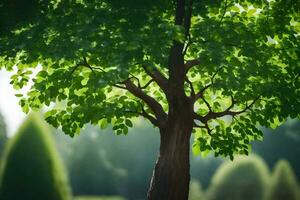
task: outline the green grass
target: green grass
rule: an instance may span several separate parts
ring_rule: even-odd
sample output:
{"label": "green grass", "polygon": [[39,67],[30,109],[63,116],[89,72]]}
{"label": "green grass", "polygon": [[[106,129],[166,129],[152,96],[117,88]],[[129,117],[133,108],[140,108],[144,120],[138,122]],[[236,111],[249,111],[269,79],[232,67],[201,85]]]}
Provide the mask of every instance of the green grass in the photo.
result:
{"label": "green grass", "polygon": [[75,197],[74,200],[126,200],[125,198],[118,196],[77,196],[79,197]]}

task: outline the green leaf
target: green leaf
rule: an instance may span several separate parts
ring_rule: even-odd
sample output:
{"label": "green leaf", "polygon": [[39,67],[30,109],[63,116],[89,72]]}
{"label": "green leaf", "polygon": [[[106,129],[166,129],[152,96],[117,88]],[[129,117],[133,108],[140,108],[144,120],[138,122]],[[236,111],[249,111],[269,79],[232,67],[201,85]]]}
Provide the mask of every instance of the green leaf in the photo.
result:
{"label": "green leaf", "polygon": [[127,120],[126,118],[125,123],[128,127],[133,127],[133,126],[132,122],[128,119]]}

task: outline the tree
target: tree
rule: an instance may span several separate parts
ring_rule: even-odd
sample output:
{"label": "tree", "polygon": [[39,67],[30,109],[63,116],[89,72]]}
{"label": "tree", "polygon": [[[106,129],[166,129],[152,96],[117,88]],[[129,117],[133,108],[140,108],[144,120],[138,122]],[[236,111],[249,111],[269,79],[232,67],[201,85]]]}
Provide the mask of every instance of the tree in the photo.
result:
{"label": "tree", "polygon": [[234,162],[229,162],[222,164],[218,170],[213,177],[211,184],[208,190],[207,195],[209,200],[264,200],[266,196],[266,192],[268,188],[269,176],[269,172],[267,167],[263,160],[258,157],[244,157],[238,159]]}
{"label": "tree", "polygon": [[39,11],[23,23],[18,25],[9,33],[1,37],[0,57],[0,65],[11,71],[16,64],[18,69],[11,82],[16,89],[23,87],[31,77],[32,69],[41,63],[42,69],[33,80],[34,84],[27,96],[20,95],[20,104],[26,113],[30,108],[37,109],[52,102],[65,101],[65,108],[50,110],[46,116],[47,121],[55,127],[61,126],[65,133],[74,136],[85,124],[90,123],[104,127],[110,122],[117,134],[126,134],[132,125],[131,119],[140,116],[144,117],[160,130],[161,140],[160,152],[154,171],[148,195],[148,200],[161,199],[188,200],[189,182],[189,155],[191,133],[195,132],[195,141],[194,148],[203,153],[212,152],[216,155],[229,156],[232,160],[235,153],[248,154],[249,141],[262,138],[262,134],[255,125],[273,126],[289,117],[294,118],[299,117],[299,58],[299,5],[297,1],[288,0],[268,1],[246,0],[242,1],[218,0],[201,1],[197,0],[156,1],[114,0],[93,1],[89,0],[76,0],[62,1],[54,0],[40,6]]}
{"label": "tree", "polygon": [[97,141],[89,140],[86,139],[81,141],[74,145],[73,149],[73,153],[68,164],[68,166],[71,182],[74,195],[114,195],[118,193],[117,187],[120,182],[125,179],[126,172],[125,170],[119,169],[112,164],[105,153],[99,149],[96,142]]}
{"label": "tree", "polygon": [[37,200],[41,199],[48,200],[71,200],[70,192],[67,180],[58,155],[54,148],[54,145],[51,139],[50,134],[45,128],[38,116],[33,116],[32,114],[22,126],[16,136],[9,143],[6,150],[5,159],[3,167],[0,191],[0,199],[3,200],[22,199],[27,200]]}
{"label": "tree", "polygon": [[268,199],[271,200],[283,199],[290,200],[296,200],[300,198],[300,194],[299,187],[297,179],[296,179],[292,169],[288,162],[284,160],[280,160],[276,165],[272,175],[272,183],[271,188],[268,195]]}
{"label": "tree", "polygon": [[[123,196],[128,199],[146,199],[147,188],[151,178],[153,165],[155,161],[159,144],[159,134],[157,129],[153,134],[153,127],[149,124],[140,123],[131,130],[129,135],[114,135],[112,129],[108,128],[104,130],[99,130],[99,128],[88,126],[82,131],[80,135],[74,138],[70,138],[65,135],[60,134],[56,134],[56,141],[58,145],[59,151],[61,153],[70,173],[70,178],[73,194],[78,195],[90,195],[92,189],[102,196],[106,186],[110,185],[111,189],[116,188],[115,195]],[[81,170],[85,165],[89,172],[76,173],[76,169]],[[81,158],[90,152],[90,155],[86,157],[84,162]],[[113,182],[113,176],[120,181]],[[89,186],[89,191],[85,190]],[[104,187],[101,183],[105,183]],[[110,166],[108,171],[107,166]]]}

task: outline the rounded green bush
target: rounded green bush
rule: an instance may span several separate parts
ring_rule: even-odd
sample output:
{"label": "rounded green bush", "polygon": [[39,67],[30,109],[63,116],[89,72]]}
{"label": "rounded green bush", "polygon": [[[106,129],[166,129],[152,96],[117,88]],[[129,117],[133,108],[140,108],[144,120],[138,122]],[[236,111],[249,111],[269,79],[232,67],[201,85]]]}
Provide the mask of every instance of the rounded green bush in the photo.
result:
{"label": "rounded green bush", "polygon": [[67,200],[71,199],[70,191],[66,175],[57,152],[56,153],[55,146],[49,132],[41,120],[38,115],[31,115],[22,126],[17,134],[11,139],[5,151],[5,159],[2,171],[2,178],[0,188],[0,200]]}
{"label": "rounded green bush", "polygon": [[263,200],[265,197],[267,189],[269,177],[269,172],[267,167],[263,160],[254,155],[250,157],[240,157],[236,158],[234,162],[227,162],[221,165],[213,177],[212,181],[207,193],[208,200]]}
{"label": "rounded green bush", "polygon": [[299,200],[300,198],[299,190],[299,186],[294,174],[293,170],[288,162],[284,160],[280,160],[276,165],[273,172],[272,177],[272,182],[270,190],[268,194],[268,200]]}

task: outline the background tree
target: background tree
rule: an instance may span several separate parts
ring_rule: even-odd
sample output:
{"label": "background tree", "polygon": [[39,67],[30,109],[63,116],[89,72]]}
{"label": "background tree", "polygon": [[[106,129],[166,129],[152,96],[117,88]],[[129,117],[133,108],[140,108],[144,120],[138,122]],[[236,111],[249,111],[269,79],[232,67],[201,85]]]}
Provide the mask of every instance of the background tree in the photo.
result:
{"label": "background tree", "polygon": [[43,68],[34,79],[34,85],[26,97],[20,94],[20,104],[26,113],[30,108],[37,109],[52,102],[65,101],[67,105],[61,109],[53,109],[46,114],[46,120],[55,127],[61,126],[65,133],[74,136],[87,123],[97,124],[103,127],[110,122],[117,134],[126,134],[132,125],[131,118],[142,116],[147,119],[160,130],[161,143],[159,155],[148,194],[148,199],[188,199],[189,185],[189,154],[191,133],[195,132],[194,152],[201,151],[204,155],[211,150],[216,155],[228,156],[232,159],[235,153],[248,154],[249,141],[262,138],[262,134],[255,125],[273,126],[289,117],[299,117],[299,51],[299,5],[297,1],[268,1],[246,0],[237,2],[228,0],[201,1],[195,0],[157,1],[147,0],[140,2],[132,0],[88,1],[59,1],[54,0],[40,7],[33,17],[25,23],[18,23],[12,31],[0,37],[0,64],[10,71],[16,64],[18,69],[11,82],[16,89],[23,87],[28,81],[33,68],[39,63]]}
{"label": "background tree", "polygon": [[3,200],[22,199],[27,200],[38,200],[42,199],[47,200],[70,200],[71,196],[66,175],[57,153],[54,148],[54,145],[49,134],[50,134],[45,128],[38,116],[31,115],[22,126],[16,136],[11,140],[6,149],[5,159],[1,178],[0,195],[0,199]]}
{"label": "background tree", "polygon": [[272,181],[271,188],[268,195],[268,200],[278,200],[282,199],[291,200],[296,200],[300,198],[300,194],[299,185],[297,179],[296,179],[292,169],[288,162],[284,160],[280,160],[276,165],[272,174]]}
{"label": "background tree", "polygon": [[99,143],[92,138],[86,138],[80,142],[75,143],[72,147],[73,152],[69,159],[68,166],[70,179],[72,186],[74,195],[92,195],[99,196],[112,195],[120,193],[118,190],[117,186],[120,186],[126,177],[126,171],[115,166],[107,157],[106,152],[101,150],[101,148],[98,148]]}
{"label": "background tree", "polygon": [[211,184],[207,192],[207,196],[209,200],[264,200],[267,192],[269,179],[269,172],[267,167],[263,160],[257,157],[253,157],[243,158],[239,158],[234,162],[229,162],[222,164],[214,175],[212,179]]}
{"label": "background tree", "polygon": [[[110,128],[103,130],[99,130],[99,128],[88,126],[82,131],[80,135],[74,138],[70,138],[61,134],[56,134],[56,140],[59,150],[63,157],[70,172],[70,177],[73,193],[77,195],[82,195],[84,194],[82,185],[87,185],[99,194],[103,194],[102,182],[107,180],[109,175],[115,175],[115,179],[121,179],[121,181],[111,181],[108,182],[114,186],[111,187],[116,189],[115,194],[126,197],[128,199],[141,200],[146,198],[147,189],[151,177],[159,143],[159,136],[158,131],[153,129],[149,124],[140,123],[132,129],[128,135],[120,135],[120,136],[113,134],[113,130]],[[83,166],[89,167],[88,163],[94,163],[94,165],[90,165],[95,170],[89,169],[91,172],[79,174],[75,172],[73,174],[74,169],[80,170]],[[85,160],[91,160],[87,163],[82,162],[79,157],[84,157],[85,152],[91,152],[92,158],[90,156]],[[82,183],[80,179],[85,174],[90,174],[93,173],[93,177],[89,176],[85,176],[86,183]],[[108,163],[111,167],[103,169],[103,163]],[[79,178],[71,178],[76,175]],[[74,163],[78,163],[75,167]]]}

